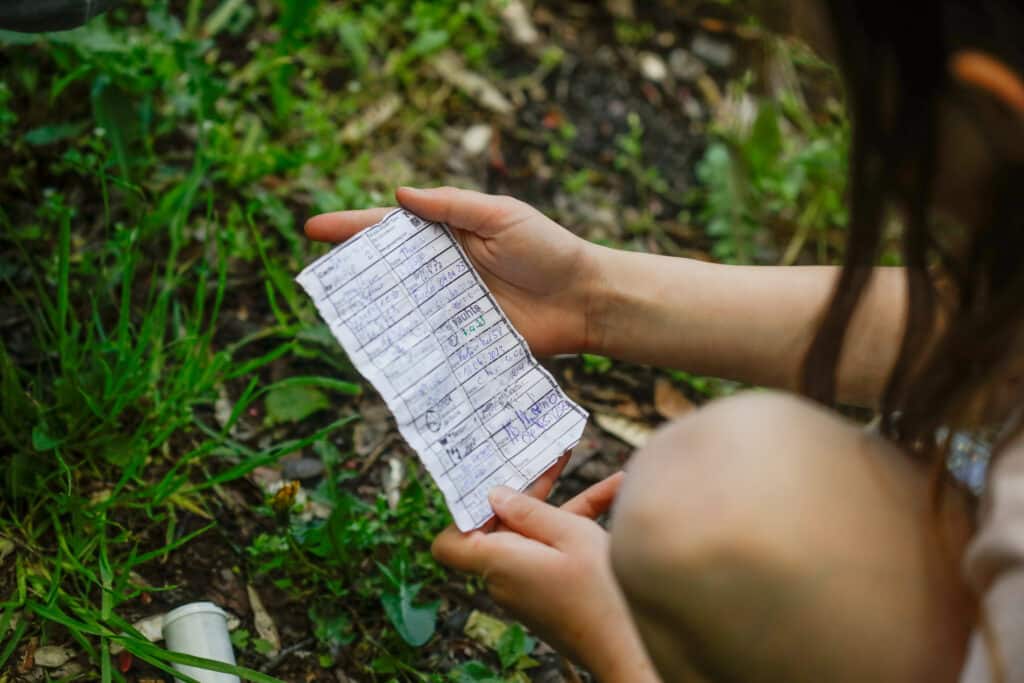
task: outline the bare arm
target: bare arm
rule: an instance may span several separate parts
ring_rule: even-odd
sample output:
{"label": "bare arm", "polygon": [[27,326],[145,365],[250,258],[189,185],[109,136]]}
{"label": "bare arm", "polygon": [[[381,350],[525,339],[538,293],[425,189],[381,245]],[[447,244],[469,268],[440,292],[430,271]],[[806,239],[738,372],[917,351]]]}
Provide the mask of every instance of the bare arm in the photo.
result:
{"label": "bare arm", "polygon": [[[538,355],[590,351],[630,361],[671,367],[785,389],[795,389],[804,355],[832,291],[835,267],[745,267],[714,265],[692,260],[607,249],[586,242],[519,200],[450,188],[419,190],[405,188],[396,193],[400,204],[426,218],[449,223],[510,318]],[[839,399],[852,404],[875,405],[896,355],[904,323],[905,289],[900,269],[879,269],[850,327],[838,379]],[[381,218],[388,209],[328,213],[311,219],[305,228],[311,237],[340,242]]]}
{"label": "bare arm", "polygon": [[[590,251],[595,267],[589,302],[587,345],[589,351],[629,361],[676,368],[778,388],[796,389],[802,361],[830,298],[837,267],[750,267],[715,265],[687,259],[642,254],[595,247]],[[905,285],[901,268],[878,268],[852,320],[839,367],[838,398],[846,403],[876,405],[897,354],[905,318]]]}

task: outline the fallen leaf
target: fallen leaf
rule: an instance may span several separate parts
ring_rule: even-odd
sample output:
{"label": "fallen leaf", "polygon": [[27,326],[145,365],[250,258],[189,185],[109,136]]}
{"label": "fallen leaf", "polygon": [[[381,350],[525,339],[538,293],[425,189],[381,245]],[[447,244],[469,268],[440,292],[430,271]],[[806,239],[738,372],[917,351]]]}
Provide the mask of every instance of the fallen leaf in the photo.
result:
{"label": "fallen leaf", "polygon": [[457,54],[450,50],[438,54],[432,61],[433,67],[439,77],[465,93],[483,107],[500,114],[507,114],[513,111],[513,105],[487,78],[466,68]]}
{"label": "fallen leaf", "polygon": [[633,419],[639,419],[643,417],[643,413],[639,405],[633,399],[629,399],[619,403],[615,406],[616,412],[621,415]]}
{"label": "fallen leaf", "polygon": [[342,142],[350,143],[359,141],[365,138],[390,119],[400,110],[402,102],[401,97],[394,93],[390,93],[382,97],[344,127],[340,135]]}
{"label": "fallen leaf", "polygon": [[540,36],[530,17],[529,11],[521,0],[509,0],[501,12],[501,17],[505,24],[514,43],[524,46],[531,46],[537,43]]}
{"label": "fallen leaf", "polygon": [[605,413],[596,413],[594,417],[596,423],[605,431],[635,448],[640,448],[646,444],[654,430],[647,424],[617,415]]}
{"label": "fallen leaf", "polygon": [[246,589],[253,614],[254,625],[259,637],[271,646],[265,654],[269,658],[276,656],[280,652],[281,644],[280,635],[274,622],[264,606],[261,599],[253,586],[249,584]]}
{"label": "fallen leaf", "polygon": [[475,609],[469,616],[463,631],[466,636],[487,647],[496,650],[501,637],[509,627],[507,623],[500,619]]}
{"label": "fallen leaf", "polygon": [[694,410],[695,406],[668,378],[658,377],[655,382],[654,389],[654,405],[657,412],[666,419],[673,419],[686,414]]}
{"label": "fallen leaf", "polygon": [[35,666],[35,660],[34,658],[38,643],[37,637],[31,637],[25,647],[16,669],[18,673],[26,673],[32,670]]}

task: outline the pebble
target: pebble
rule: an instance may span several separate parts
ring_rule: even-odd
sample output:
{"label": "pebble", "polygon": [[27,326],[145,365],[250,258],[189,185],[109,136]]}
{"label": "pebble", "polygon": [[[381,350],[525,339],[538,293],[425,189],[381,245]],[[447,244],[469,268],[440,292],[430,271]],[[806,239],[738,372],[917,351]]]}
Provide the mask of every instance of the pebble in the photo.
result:
{"label": "pebble", "polygon": [[468,128],[463,135],[461,141],[461,146],[464,152],[470,157],[477,157],[483,154],[488,148],[493,134],[491,125],[487,124],[476,124]]}
{"label": "pebble", "polygon": [[706,69],[703,62],[692,53],[684,48],[675,48],[669,54],[669,68],[672,74],[678,79],[690,81],[694,80],[705,73]]}
{"label": "pebble", "polygon": [[282,478],[286,480],[308,480],[322,475],[325,469],[323,463],[318,459],[307,457],[303,457],[285,461],[282,470]]}
{"label": "pebble", "polygon": [[37,666],[47,668],[56,668],[65,664],[73,656],[73,652],[67,648],[57,646],[49,645],[37,648],[34,653],[34,662]]}
{"label": "pebble", "polygon": [[663,82],[668,75],[668,68],[663,60],[657,55],[651,52],[645,52],[640,54],[639,59],[639,66],[642,75],[649,80],[656,82]]}
{"label": "pebble", "polygon": [[701,33],[696,35],[691,44],[691,48],[694,54],[712,65],[721,69],[725,69],[731,65],[735,57],[735,51],[732,45]]}

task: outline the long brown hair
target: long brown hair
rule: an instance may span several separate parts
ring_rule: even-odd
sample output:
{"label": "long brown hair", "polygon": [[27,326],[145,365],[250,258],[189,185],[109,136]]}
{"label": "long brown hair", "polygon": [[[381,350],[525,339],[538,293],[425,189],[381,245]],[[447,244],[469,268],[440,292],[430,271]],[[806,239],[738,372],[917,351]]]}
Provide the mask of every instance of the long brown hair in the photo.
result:
{"label": "long brown hair", "polygon": [[853,119],[849,233],[844,263],[829,306],[805,358],[801,386],[808,396],[829,404],[836,398],[836,371],[847,326],[868,283],[884,240],[883,226],[894,216],[902,227],[900,248],[907,278],[908,320],[900,351],[881,401],[882,431],[917,452],[932,453],[938,428],[969,426],[996,373],[1010,357],[1024,320],[1024,164],[1001,153],[1002,143],[995,135],[988,140],[995,166],[987,190],[991,208],[973,224],[963,226],[958,248],[950,250],[939,236],[933,214],[940,106],[956,106],[973,118],[984,103],[954,86],[948,66],[952,56],[964,48],[982,50],[1024,73],[1024,9],[1013,0],[939,1],[932,3],[869,3],[852,0],[830,0],[827,4]]}
{"label": "long brown hair", "polygon": [[[901,226],[901,250],[907,281],[907,323],[898,356],[881,400],[882,432],[913,453],[932,460],[936,511],[947,475],[945,445],[936,441],[941,428],[978,427],[979,416],[990,417],[994,379],[1003,380],[999,372],[1019,363],[1024,312],[1024,161],[1007,154],[999,132],[984,131],[993,165],[985,193],[989,209],[964,226],[954,249],[940,236],[934,213],[940,106],[956,106],[971,119],[982,120],[980,109],[992,103],[958,88],[950,76],[949,62],[958,51],[977,50],[993,56],[1021,74],[1024,70],[1024,8],[1015,0],[938,1],[931,3],[882,3],[828,0],[829,10],[853,119],[849,233],[844,264],[817,333],[805,357],[801,384],[806,395],[828,404],[836,400],[837,367],[847,327],[880,255],[886,221],[895,216]],[[995,680],[1004,681],[1003,652],[981,604],[979,621]],[[1008,425],[1012,432],[1022,425]]]}

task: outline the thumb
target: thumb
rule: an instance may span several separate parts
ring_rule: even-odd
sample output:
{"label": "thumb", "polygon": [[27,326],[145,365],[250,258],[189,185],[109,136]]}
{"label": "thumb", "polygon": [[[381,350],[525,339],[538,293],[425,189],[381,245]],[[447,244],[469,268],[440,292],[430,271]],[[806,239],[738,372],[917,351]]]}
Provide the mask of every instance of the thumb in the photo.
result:
{"label": "thumb", "polygon": [[591,522],[580,516],[551,505],[526,494],[519,493],[509,488],[502,486],[492,490],[489,495],[489,501],[496,515],[507,528],[522,535],[553,547],[560,547]]}
{"label": "thumb", "polygon": [[401,187],[396,192],[396,198],[403,207],[427,220],[447,223],[454,227],[478,234],[482,237],[492,237],[513,223],[512,219],[529,206],[511,197],[492,195],[451,187],[424,189]]}

